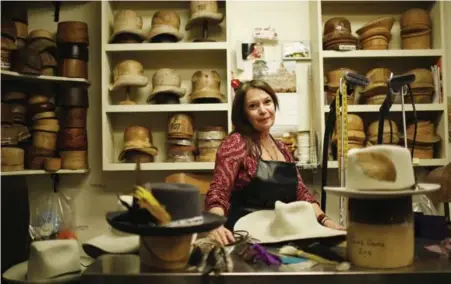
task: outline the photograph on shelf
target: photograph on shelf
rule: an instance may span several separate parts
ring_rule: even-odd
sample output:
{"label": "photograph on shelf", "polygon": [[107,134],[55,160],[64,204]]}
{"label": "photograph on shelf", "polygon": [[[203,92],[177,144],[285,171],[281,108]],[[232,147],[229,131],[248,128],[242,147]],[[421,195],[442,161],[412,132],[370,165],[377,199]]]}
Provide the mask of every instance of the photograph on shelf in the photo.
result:
{"label": "photograph on shelf", "polygon": [[242,60],[253,60],[264,59],[264,47],[263,43],[259,42],[255,42],[257,43],[241,43],[241,50]]}
{"label": "photograph on shelf", "polygon": [[310,42],[308,41],[295,41],[291,42],[286,42],[282,43],[282,59],[285,60],[294,60],[305,59],[309,59],[311,58],[310,53]]}
{"label": "photograph on shelf", "polygon": [[258,60],[253,63],[253,79],[260,79],[265,81],[273,88],[276,93],[296,93],[296,62],[285,62],[276,60],[270,61]]}

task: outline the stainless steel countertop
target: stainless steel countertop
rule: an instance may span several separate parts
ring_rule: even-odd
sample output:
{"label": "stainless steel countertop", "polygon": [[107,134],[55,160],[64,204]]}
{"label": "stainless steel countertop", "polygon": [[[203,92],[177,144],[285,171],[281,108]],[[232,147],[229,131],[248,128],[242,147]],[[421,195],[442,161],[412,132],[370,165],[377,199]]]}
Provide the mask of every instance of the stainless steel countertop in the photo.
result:
{"label": "stainless steel countertop", "polygon": [[82,283],[137,283],[184,283],[188,284],[195,283],[222,283],[244,284],[256,283],[260,284],[269,283],[282,283],[286,284],[293,283],[299,284],[299,281],[309,281],[303,283],[316,284],[337,284],[344,283],[348,284],[359,283],[381,283],[385,284],[392,283],[400,284],[405,283],[419,283],[423,284],[430,283],[451,283],[451,259],[442,259],[437,255],[428,252],[423,249],[423,241],[416,250],[415,263],[411,266],[399,269],[379,270],[353,267],[348,271],[342,272],[336,271],[334,266],[328,265],[316,265],[308,270],[298,271],[288,266],[274,267],[249,265],[233,254],[232,259],[234,263],[234,271],[216,276],[209,276],[203,277],[199,273],[183,272],[150,272],[140,267],[140,258],[136,255],[105,255],[96,260],[82,275]]}

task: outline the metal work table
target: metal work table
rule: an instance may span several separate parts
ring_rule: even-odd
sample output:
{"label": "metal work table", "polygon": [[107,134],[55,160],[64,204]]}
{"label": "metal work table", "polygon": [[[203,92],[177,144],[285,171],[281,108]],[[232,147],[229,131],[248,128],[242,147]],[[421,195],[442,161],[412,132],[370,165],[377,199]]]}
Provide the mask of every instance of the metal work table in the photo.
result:
{"label": "metal work table", "polygon": [[385,284],[392,283],[400,284],[405,283],[419,283],[423,284],[430,283],[451,283],[451,259],[441,259],[439,255],[428,252],[423,248],[424,242],[417,243],[415,262],[412,266],[400,269],[378,270],[353,267],[348,271],[342,272],[336,271],[334,266],[326,265],[316,265],[308,270],[296,271],[288,266],[274,267],[249,265],[233,254],[231,255],[234,263],[234,271],[230,273],[225,273],[218,276],[203,276],[198,273],[182,272],[178,273],[148,272],[140,267],[140,258],[136,255],[105,255],[99,258],[83,273],[81,283],[107,283],[111,284],[118,283],[165,283],[181,283],[185,284],[198,283],[216,283],[251,284],[280,283],[287,284],[294,283],[298,284],[302,281],[311,284],[337,284],[344,283],[348,284],[359,283],[381,283]]}

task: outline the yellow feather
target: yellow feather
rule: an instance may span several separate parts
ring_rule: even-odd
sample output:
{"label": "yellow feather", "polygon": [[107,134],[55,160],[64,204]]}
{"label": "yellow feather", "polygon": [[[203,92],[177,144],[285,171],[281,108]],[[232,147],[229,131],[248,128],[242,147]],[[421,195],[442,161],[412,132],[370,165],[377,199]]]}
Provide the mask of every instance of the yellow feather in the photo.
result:
{"label": "yellow feather", "polygon": [[147,210],[157,219],[160,224],[168,224],[171,220],[171,216],[166,210],[153,195],[151,192],[138,185],[135,188],[133,195],[135,197],[138,199],[138,204],[141,208],[145,208]]}

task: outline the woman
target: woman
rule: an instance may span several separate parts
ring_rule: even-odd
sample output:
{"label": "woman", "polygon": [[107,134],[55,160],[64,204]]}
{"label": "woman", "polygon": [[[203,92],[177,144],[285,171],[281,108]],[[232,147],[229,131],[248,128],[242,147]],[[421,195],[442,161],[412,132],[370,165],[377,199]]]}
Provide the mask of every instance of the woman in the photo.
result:
{"label": "woman", "polygon": [[255,210],[268,209],[274,209],[275,201],[279,200],[286,203],[301,200],[311,202],[318,220],[324,226],[336,229],[344,229],[336,224],[325,215],[314,197],[305,186],[299,172],[296,167],[294,159],[286,146],[274,140],[269,131],[275,122],[275,112],[278,107],[278,100],[274,91],[266,82],[259,80],[253,80],[241,84],[236,91],[232,109],[232,122],[235,127],[234,132],[224,139],[217,153],[213,180],[205,200],[205,209],[213,213],[226,216],[228,220],[225,225],[211,232],[209,235],[225,245],[235,241],[232,233],[234,225],[239,218]]}

